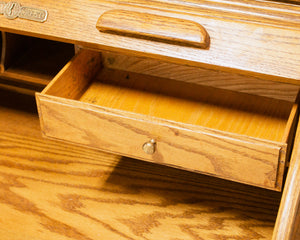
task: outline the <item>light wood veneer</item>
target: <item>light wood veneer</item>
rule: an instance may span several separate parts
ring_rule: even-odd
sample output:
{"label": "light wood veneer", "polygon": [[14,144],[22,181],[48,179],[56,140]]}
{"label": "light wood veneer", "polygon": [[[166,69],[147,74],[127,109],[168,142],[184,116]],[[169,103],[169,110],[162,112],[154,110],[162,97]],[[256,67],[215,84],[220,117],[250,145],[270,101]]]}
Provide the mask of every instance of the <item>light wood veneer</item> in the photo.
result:
{"label": "light wood veneer", "polygon": [[203,68],[186,66],[187,65],[174,64],[167,62],[158,60],[111,52],[102,52],[103,60],[102,64],[106,68],[120,70],[148,75],[161,78],[165,78],[174,80],[208,86],[240,92],[272,98],[295,102],[299,91],[299,86],[291,84],[276,82],[278,81],[269,81],[239,74],[225,72],[223,71],[211,70]]}
{"label": "light wood veneer", "polygon": [[[164,166],[107,154],[91,149],[41,138],[36,116],[27,110],[27,97],[6,98],[7,93],[0,91],[0,146],[0,235],[2,239],[22,239],[26,238],[53,239],[157,239],[163,236],[167,239],[251,239],[300,240],[299,169],[299,125],[294,145],[294,134],[298,119],[297,98],[300,82],[300,11],[299,0],[281,2],[248,0],[244,1],[146,0],[114,1],[110,0],[55,1],[22,0],[21,5],[45,9],[49,12],[47,22],[39,23],[22,19],[9,20],[0,14],[1,45],[0,86],[31,95],[33,87],[46,85],[55,74],[40,74],[39,70],[53,66],[54,59],[65,55],[48,49],[50,53],[55,53],[49,62],[39,58],[43,44],[28,54],[19,54],[30,37],[40,37],[48,40],[34,39],[40,41],[56,40],[75,44],[102,52],[102,56],[86,50],[65,66],[42,93],[37,95],[42,130],[45,136],[179,168],[175,169]],[[156,139],[156,153],[146,156],[140,145],[151,139]],[[274,190],[270,191],[180,170],[185,169]],[[145,18],[152,18],[152,23],[145,22]],[[287,179],[283,178],[288,165]],[[285,182],[282,196],[279,192]]]}
{"label": "light wood veneer", "polygon": [[278,240],[282,239],[289,240],[294,240],[299,239],[299,235],[300,217],[299,213],[300,203],[300,141],[300,126],[298,123],[298,127],[294,146],[294,150],[292,155],[288,173],[283,194],[279,211],[275,227],[274,232],[273,240]]}

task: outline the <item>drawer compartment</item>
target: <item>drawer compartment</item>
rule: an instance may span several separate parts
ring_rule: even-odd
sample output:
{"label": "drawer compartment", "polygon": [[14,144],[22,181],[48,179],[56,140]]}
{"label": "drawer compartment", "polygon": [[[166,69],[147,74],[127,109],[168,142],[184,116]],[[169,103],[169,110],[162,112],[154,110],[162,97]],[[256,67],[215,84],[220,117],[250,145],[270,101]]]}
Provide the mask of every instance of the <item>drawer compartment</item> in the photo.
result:
{"label": "drawer compartment", "polygon": [[3,87],[11,89],[23,88],[33,91],[41,91],[56,75],[61,69],[74,55],[74,45],[70,44],[21,35],[12,33],[2,32],[2,51],[0,65],[1,69],[0,76],[0,87]]}
{"label": "drawer compartment", "polygon": [[45,136],[97,148],[127,156],[232,180],[275,190],[280,190],[286,162],[289,154],[289,142],[292,136],[297,109],[297,105],[286,101],[257,96],[150,76],[136,73],[104,68],[100,53],[87,50],[82,50],[76,57],[71,60],[42,92],[36,94],[42,129]]}

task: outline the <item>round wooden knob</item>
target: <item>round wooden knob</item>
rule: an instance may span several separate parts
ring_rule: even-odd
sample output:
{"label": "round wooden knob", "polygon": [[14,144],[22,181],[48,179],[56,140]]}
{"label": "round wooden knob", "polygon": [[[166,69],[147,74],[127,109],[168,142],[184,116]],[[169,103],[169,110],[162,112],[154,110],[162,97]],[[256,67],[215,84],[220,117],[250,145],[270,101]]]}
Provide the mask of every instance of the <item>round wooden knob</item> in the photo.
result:
{"label": "round wooden knob", "polygon": [[148,142],[144,143],[142,149],[143,147],[144,152],[147,154],[154,154],[154,153],[156,149],[155,150],[156,146],[156,143],[154,139],[152,139]]}

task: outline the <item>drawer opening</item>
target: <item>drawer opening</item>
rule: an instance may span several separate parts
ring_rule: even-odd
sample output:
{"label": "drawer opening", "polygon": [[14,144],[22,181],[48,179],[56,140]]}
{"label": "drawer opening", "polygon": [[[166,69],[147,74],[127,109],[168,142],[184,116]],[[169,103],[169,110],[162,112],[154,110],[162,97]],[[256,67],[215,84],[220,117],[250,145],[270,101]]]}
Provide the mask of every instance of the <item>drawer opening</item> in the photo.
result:
{"label": "drawer opening", "polygon": [[96,71],[76,85],[76,91],[72,88],[68,88],[68,81],[76,81],[71,78],[78,74],[85,66],[71,68],[76,71],[70,76],[64,78],[64,87],[59,91],[51,92],[53,88],[49,90],[48,94],[67,98],[105,107],[131,112],[144,115],[153,118],[165,119],[170,121],[199,126],[237,134],[279,142],[285,142],[290,130],[287,124],[295,118],[291,114],[294,104],[287,101],[275,99],[206,86],[196,84],[177,81],[137,73],[114,69],[104,68],[99,61]]}
{"label": "drawer opening", "polygon": [[192,84],[172,81],[130,72],[107,69],[103,68],[95,77],[86,90],[77,100],[93,104],[135,113],[162,119],[205,127],[238,134],[280,142],[284,141],[284,137],[287,124],[293,104],[288,102],[244,94]]}
{"label": "drawer opening", "polygon": [[[189,83],[138,73],[104,67],[102,56],[97,52],[82,49],[77,56],[72,59],[41,93],[37,94],[37,101],[43,132],[45,136],[80,144],[132,157],[211,175],[276,190],[280,190],[291,139],[297,112],[297,105],[288,101],[259,96],[206,86]],[[152,156],[143,151],[142,145],[151,139],[157,140],[157,149]]]}
{"label": "drawer opening", "polygon": [[12,87],[26,88],[38,91],[42,90],[74,55],[74,46],[70,44],[20,35],[11,33],[2,32],[2,40],[1,47],[2,45],[1,64],[1,79],[0,84],[2,85],[6,84]]}

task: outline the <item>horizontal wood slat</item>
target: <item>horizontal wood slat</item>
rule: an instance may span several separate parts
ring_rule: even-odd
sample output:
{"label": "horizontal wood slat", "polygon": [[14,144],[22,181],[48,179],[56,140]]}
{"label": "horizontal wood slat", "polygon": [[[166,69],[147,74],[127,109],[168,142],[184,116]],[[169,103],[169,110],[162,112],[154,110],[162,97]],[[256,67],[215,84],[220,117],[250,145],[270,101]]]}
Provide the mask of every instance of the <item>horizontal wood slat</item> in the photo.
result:
{"label": "horizontal wood slat", "polygon": [[105,68],[120,70],[164,78],[207,86],[241,92],[278,99],[295,102],[297,96],[299,91],[299,86],[290,84],[264,80],[248,76],[220,71],[215,71],[203,68],[189,66],[170,63],[153,59],[133,56],[126,55],[118,53],[106,52],[102,52],[103,60],[103,64]]}

